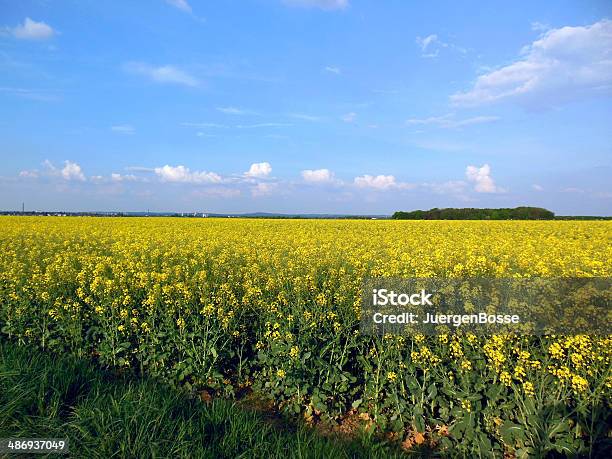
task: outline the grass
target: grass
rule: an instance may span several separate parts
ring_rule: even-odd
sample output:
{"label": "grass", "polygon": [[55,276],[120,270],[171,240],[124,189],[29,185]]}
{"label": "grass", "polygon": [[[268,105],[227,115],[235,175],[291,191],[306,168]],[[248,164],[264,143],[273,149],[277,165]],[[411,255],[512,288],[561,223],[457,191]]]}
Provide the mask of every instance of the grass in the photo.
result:
{"label": "grass", "polygon": [[152,379],[138,379],[130,375],[118,375],[96,367],[93,363],[72,357],[45,354],[34,348],[24,347],[0,340],[0,438],[39,438],[44,437],[69,438],[71,457],[184,457],[215,458],[279,457],[288,458],[329,457],[339,458],[358,457],[388,457],[398,454],[377,441],[368,442],[367,436],[350,442],[319,435],[308,427],[270,421],[264,414],[220,398],[205,404]]}

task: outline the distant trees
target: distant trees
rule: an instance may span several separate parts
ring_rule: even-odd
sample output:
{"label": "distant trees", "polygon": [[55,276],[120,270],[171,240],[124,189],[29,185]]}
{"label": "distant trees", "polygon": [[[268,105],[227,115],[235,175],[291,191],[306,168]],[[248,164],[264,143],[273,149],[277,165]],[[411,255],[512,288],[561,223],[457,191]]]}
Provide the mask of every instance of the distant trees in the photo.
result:
{"label": "distant trees", "polygon": [[409,212],[401,211],[397,211],[392,215],[392,219],[407,220],[548,220],[556,218],[554,213],[544,208],[530,207],[518,207],[516,208],[434,208],[426,211],[418,210]]}

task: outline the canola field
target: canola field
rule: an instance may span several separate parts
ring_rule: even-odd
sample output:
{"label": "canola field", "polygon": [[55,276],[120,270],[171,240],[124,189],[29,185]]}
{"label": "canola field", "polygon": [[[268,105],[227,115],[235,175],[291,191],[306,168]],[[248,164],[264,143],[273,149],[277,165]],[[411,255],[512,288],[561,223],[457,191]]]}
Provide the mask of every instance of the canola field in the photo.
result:
{"label": "canola field", "polygon": [[382,441],[401,443],[406,450],[426,445],[441,453],[452,451],[472,456],[529,457],[555,452],[566,455],[600,454],[611,448],[612,342],[611,336],[517,336],[511,335],[363,336],[358,329],[364,277],[608,277],[612,272],[612,221],[405,221],[30,217],[1,217],[0,222],[0,333],[5,339],[36,345],[46,350],[89,357],[105,365],[151,375],[175,385],[217,397],[241,397],[249,392],[270,398],[278,408],[305,422],[379,435]]}

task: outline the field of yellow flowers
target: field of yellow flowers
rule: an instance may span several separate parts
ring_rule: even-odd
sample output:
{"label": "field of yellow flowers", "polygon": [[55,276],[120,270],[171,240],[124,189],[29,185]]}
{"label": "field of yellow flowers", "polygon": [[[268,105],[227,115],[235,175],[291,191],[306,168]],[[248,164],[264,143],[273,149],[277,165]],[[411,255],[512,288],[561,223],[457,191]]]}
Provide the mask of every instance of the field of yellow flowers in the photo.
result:
{"label": "field of yellow flowers", "polygon": [[612,272],[612,221],[383,221],[226,219],[0,217],[0,332],[10,340],[30,343],[49,350],[96,358],[102,365],[129,368],[190,389],[234,397],[249,391],[269,396],[278,406],[310,423],[342,424],[353,418],[385,439],[426,444],[439,451],[462,451],[465,455],[543,455],[549,452],[586,455],[610,449],[612,377],[610,370],[612,343],[611,336],[504,336],[442,335],[434,337],[364,336],[358,331],[363,279],[369,277],[608,277]]}

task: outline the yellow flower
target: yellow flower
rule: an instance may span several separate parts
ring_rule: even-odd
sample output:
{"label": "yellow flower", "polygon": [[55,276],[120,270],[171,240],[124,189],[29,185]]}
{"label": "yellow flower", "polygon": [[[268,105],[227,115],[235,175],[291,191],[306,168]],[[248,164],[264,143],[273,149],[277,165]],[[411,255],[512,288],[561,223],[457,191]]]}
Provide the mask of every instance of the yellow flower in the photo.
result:
{"label": "yellow flower", "polygon": [[560,344],[556,342],[549,346],[549,352],[552,357],[556,359],[561,359],[565,357],[564,351]]}
{"label": "yellow flower", "polygon": [[297,346],[293,346],[290,351],[290,357],[294,359],[298,357],[299,353],[299,347]]}
{"label": "yellow flower", "polygon": [[572,387],[575,392],[583,392],[588,389],[589,383],[588,385],[588,381],[584,378],[578,375],[573,375],[571,378],[571,383]]}

